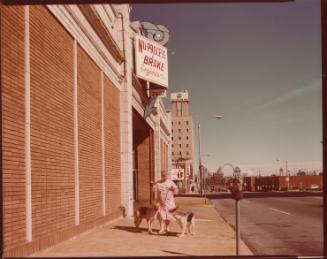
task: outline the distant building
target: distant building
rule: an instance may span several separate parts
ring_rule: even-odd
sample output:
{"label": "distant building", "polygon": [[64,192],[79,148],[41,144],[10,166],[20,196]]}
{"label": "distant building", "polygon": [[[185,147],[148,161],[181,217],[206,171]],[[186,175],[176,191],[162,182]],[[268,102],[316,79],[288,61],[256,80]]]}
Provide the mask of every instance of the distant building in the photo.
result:
{"label": "distant building", "polygon": [[[265,176],[255,177],[251,177],[245,177],[243,183],[244,187],[246,191],[284,191],[288,189],[288,176]],[[289,176],[289,190],[322,190],[323,186],[323,180],[322,175],[307,175],[303,176]]]}
{"label": "distant building", "polygon": [[186,177],[184,180],[183,186],[187,188],[189,180],[193,179],[193,122],[192,118],[189,113],[189,101],[188,90],[183,90],[185,91],[171,93],[171,113],[172,129],[171,127],[172,135],[172,145],[171,149],[172,167],[176,168],[180,167],[185,169]]}
{"label": "distant building", "polygon": [[219,191],[226,190],[226,182],[223,174],[218,168],[217,172],[213,173],[213,175],[212,176],[207,178],[206,181],[206,183],[208,187],[211,191]]}

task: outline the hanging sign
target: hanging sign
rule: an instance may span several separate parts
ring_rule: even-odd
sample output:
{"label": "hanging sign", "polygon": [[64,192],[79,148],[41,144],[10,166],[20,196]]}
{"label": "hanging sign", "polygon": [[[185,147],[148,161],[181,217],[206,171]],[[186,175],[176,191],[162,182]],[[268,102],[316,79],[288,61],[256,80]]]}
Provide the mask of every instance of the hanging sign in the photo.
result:
{"label": "hanging sign", "polygon": [[135,68],[137,77],[141,78],[150,82],[163,86],[167,88],[168,86],[168,65],[167,48],[159,44],[154,41],[137,34],[135,36]]}

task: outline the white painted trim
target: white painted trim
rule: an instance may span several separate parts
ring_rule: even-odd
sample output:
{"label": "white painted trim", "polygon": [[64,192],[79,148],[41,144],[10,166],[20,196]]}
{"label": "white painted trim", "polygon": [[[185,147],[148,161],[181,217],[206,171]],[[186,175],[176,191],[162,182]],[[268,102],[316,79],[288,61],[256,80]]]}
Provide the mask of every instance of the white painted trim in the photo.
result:
{"label": "white painted trim", "polygon": [[101,145],[102,151],[101,149],[102,155],[102,213],[104,217],[106,214],[106,198],[105,179],[105,145],[104,126],[104,76],[102,71],[101,73],[101,118]]}
{"label": "white painted trim", "polygon": [[102,52],[107,60],[110,61],[106,63],[111,67],[111,68],[118,76],[121,75],[120,70],[120,66],[118,62],[116,62],[116,61],[107,48],[104,44],[100,37],[98,35],[94,30],[77,5],[69,5],[64,7],[66,8],[66,9],[78,25],[82,28],[84,33],[97,49],[98,52]]}
{"label": "white painted trim", "polygon": [[168,146],[170,139],[169,135],[168,137],[167,135],[160,127],[160,137]]}
{"label": "white painted trim", "polygon": [[112,38],[117,45],[118,46],[119,46],[117,36],[117,30],[115,30],[115,18],[113,14],[113,12],[111,12],[113,17],[110,17],[109,13],[106,10],[104,6],[105,5],[95,5],[93,6],[98,15],[103,22],[103,24],[107,30],[111,35]]}
{"label": "white painted trim", "polygon": [[[132,106],[144,119],[144,110],[141,104],[140,105],[140,100],[139,95],[133,87],[132,92],[133,90],[132,99]],[[154,115],[153,117],[152,113],[150,116],[145,119],[145,120],[148,124],[153,130],[156,130],[156,120]]]}
{"label": "white painted trim", "polygon": [[31,124],[30,87],[30,36],[29,13],[29,6],[25,6],[24,9],[24,50],[25,84],[25,191],[26,221],[26,241],[31,243],[32,239],[32,197],[31,174],[31,128]]}
{"label": "white painted trim", "polygon": [[146,121],[150,127],[154,130],[156,129],[156,123],[155,116],[151,114],[150,116],[146,118]]}
{"label": "white painted trim", "polygon": [[74,128],[74,156],[75,178],[75,225],[79,225],[80,223],[80,212],[79,214],[80,207],[79,198],[80,200],[79,193],[79,157],[78,136],[78,78],[77,63],[78,65],[77,56],[77,42],[78,41],[74,40],[73,56],[74,74]]}
{"label": "white painted trim", "polygon": [[[120,78],[123,74],[123,63],[118,67],[114,69],[112,64],[104,59],[100,54],[95,46],[95,43],[89,39],[89,37],[84,33],[85,28],[82,28],[80,24],[75,21],[76,17],[72,17],[71,13],[67,9],[70,5],[63,6],[61,5],[47,5],[47,7],[52,14],[54,15],[67,31],[71,34],[73,38],[75,38],[77,42],[86,52],[97,65],[106,75],[121,92],[122,88],[122,81]],[[114,60],[114,64],[119,64],[112,58]],[[119,67],[119,71],[117,70]]]}
{"label": "white painted trim", "polygon": [[118,15],[116,11],[113,7],[112,4],[104,4],[103,6],[109,18],[112,22],[116,22],[114,21]]}
{"label": "white painted trim", "polygon": [[143,107],[141,98],[137,92],[134,88],[133,86],[132,88],[132,107],[136,109],[139,114],[143,117],[144,115],[144,109]]}

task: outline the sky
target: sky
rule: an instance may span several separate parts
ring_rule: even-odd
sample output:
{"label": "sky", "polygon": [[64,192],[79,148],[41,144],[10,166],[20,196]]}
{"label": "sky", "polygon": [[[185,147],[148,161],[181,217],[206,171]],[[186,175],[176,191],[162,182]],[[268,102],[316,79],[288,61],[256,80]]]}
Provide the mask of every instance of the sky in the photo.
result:
{"label": "sky", "polygon": [[[252,175],[278,173],[281,166],[285,169],[287,160],[291,173],[301,169],[322,171],[322,152],[321,45],[320,0],[295,0],[294,2],[274,3],[256,3],[136,4],[132,4],[131,21],[146,21],[166,26],[170,32],[170,39],[168,43],[169,83],[168,94],[185,89],[189,91],[190,103],[190,112],[193,118],[195,162],[198,161],[197,123],[201,123],[202,162],[211,171],[226,163],[241,167],[242,171]],[[223,115],[221,120],[209,119],[215,115]],[[167,109],[170,107],[169,97],[164,101]]]}

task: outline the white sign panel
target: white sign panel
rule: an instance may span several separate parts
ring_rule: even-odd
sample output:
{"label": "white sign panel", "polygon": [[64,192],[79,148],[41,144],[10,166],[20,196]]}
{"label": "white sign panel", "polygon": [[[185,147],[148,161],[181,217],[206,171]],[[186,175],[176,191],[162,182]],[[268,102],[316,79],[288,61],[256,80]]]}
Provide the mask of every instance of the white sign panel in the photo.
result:
{"label": "white sign panel", "polygon": [[188,91],[186,90],[182,91],[184,92],[179,92],[171,93],[171,100],[181,101],[186,100],[188,100]]}
{"label": "white sign panel", "polygon": [[178,168],[180,169],[176,169],[175,168],[171,169],[171,180],[184,180],[184,169]]}
{"label": "white sign panel", "polygon": [[137,34],[135,36],[135,57],[136,75],[141,78],[150,82],[163,86],[167,88],[168,86],[168,65],[167,48],[151,40]]}
{"label": "white sign panel", "polygon": [[150,92],[151,97],[155,97],[166,98],[167,96],[167,90],[163,90],[151,89]]}

